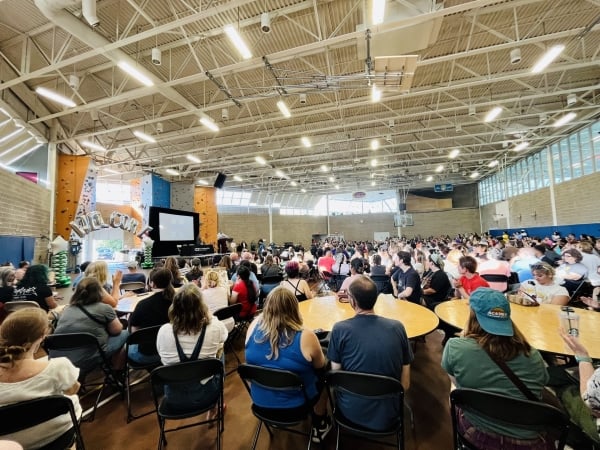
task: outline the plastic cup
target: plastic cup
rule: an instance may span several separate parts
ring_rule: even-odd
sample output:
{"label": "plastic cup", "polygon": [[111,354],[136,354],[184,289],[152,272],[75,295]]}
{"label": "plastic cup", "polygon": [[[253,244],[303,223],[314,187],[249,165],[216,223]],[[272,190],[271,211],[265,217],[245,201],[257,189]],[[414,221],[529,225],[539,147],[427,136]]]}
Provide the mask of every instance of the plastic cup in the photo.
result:
{"label": "plastic cup", "polygon": [[560,323],[561,327],[565,333],[574,336],[579,336],[579,315],[573,312],[565,311],[560,311]]}

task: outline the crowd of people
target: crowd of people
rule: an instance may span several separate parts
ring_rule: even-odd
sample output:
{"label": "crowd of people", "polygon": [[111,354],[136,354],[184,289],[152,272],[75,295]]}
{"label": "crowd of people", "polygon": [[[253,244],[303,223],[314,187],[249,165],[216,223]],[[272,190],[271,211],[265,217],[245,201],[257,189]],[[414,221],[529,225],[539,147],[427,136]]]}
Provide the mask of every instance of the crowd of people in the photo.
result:
{"label": "crowd of people", "polygon": [[[588,237],[558,239],[521,236],[516,239],[473,234],[465,236],[425,238],[392,238],[379,242],[348,242],[329,240],[313,242],[309,250],[296,245],[282,250],[264,246],[255,252],[244,248],[223,256],[213,267],[202,268],[199,259],[167,258],[145,275],[132,260],[124,275],[119,269],[110,275],[106,261],[87,262],[81,276],[74,280],[74,291],[68,306],[61,309],[51,287],[46,265],[25,265],[17,270],[0,266],[0,305],[21,299],[35,302],[40,308],[26,308],[0,318],[0,392],[4,392],[0,405],[45,395],[68,394],[81,414],[77,396],[79,374],[100,364],[98,352],[52,351],[48,360],[35,359],[41,342],[48,333],[90,333],[96,337],[114,370],[122,375],[127,357],[136,362],[168,365],[203,358],[218,358],[224,362],[224,345],[237,320],[249,323],[245,341],[246,362],[254,365],[290,370],[303,377],[312,413],[312,441],[322,443],[332,426],[322,377],[330,369],[390,376],[400,381],[404,391],[410,389],[410,366],[414,357],[403,323],[377,315],[373,309],[382,290],[381,277],[389,278],[389,293],[400,301],[409,301],[431,309],[455,296],[469,299],[470,317],[463,331],[442,325],[445,335],[442,365],[456,387],[475,388],[523,399],[523,394],[499,366],[505,363],[538,399],[550,379],[546,363],[538,351],[531,347],[511,319],[509,298],[516,296],[544,303],[567,305],[583,279],[594,285],[600,264],[600,242]],[[600,442],[594,417],[600,415],[600,369],[595,370],[588,352],[574,336],[561,334],[580,366],[580,386],[559,386],[557,390],[572,418],[593,441]],[[476,445],[489,449],[501,441],[506,449],[529,448],[553,448],[553,438],[495,423],[464,411],[459,417],[459,428]],[[314,332],[304,327],[298,303],[315,297],[337,276],[343,280],[335,287],[356,315],[333,326],[326,344],[321,343]],[[386,429],[398,415],[403,402],[393,398],[375,403],[343,393],[336,398],[336,405],[348,420],[375,431]],[[174,408],[206,404],[223,385],[216,377],[192,386],[176,386],[165,389],[166,400]],[[307,401],[300,392],[295,397],[252,385],[252,402],[263,408],[297,408]],[[121,292],[122,283],[142,282],[149,293],[125,320],[115,311],[121,298],[137,294]],[[63,417],[49,433],[6,436],[34,449],[71,431]],[[155,349],[134,345],[125,353],[125,342],[130,334],[151,326],[160,326]],[[214,316],[215,311],[240,302],[240,315],[222,322]],[[581,298],[588,308],[599,309],[597,294]],[[47,313],[57,309],[52,331]],[[267,287],[261,281],[282,278]]]}

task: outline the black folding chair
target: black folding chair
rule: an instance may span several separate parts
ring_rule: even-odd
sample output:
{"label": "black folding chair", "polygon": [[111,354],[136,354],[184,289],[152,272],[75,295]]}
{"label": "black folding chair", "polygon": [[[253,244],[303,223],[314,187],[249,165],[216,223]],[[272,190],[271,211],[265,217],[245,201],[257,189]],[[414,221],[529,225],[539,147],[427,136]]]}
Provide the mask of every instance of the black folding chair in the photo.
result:
{"label": "black folding chair", "polygon": [[145,292],[146,287],[146,283],[138,281],[136,282],[128,282],[122,283],[120,284],[120,288],[121,292],[130,292],[141,293]]}
{"label": "black folding chair", "polygon": [[[44,341],[43,346],[50,358],[60,356],[64,356],[70,359],[80,370],[79,380],[81,384],[80,393],[86,392],[89,388],[97,388],[99,391],[91,413],[85,420],[93,421],[94,419],[96,410],[106,387],[110,385],[117,389],[122,395],[123,391],[123,387],[111,365],[110,359],[106,355],[96,337],[89,333],[65,333],[48,335]],[[70,352],[75,350],[83,351],[90,355],[97,355],[97,363],[84,366],[70,358]],[[103,378],[101,382],[86,382],[85,379],[95,368],[100,368],[103,373]]]}
{"label": "black folding chair", "polygon": [[[340,434],[341,429],[353,435],[359,436],[368,441],[396,447],[400,450],[404,448],[404,392],[403,387],[399,380],[387,376],[337,370],[328,372],[326,376],[326,383],[333,411],[333,416],[337,425],[336,444],[336,450],[339,448]],[[376,403],[386,399],[398,402],[398,415],[393,418],[392,424],[383,430],[373,430],[348,420],[335,402],[336,395],[340,393],[372,401]],[[392,435],[396,436],[396,444],[391,444],[380,439]]]}
{"label": "black folding chair", "polygon": [[393,293],[393,290],[391,282],[391,277],[388,275],[372,275],[370,277],[375,284],[376,285],[378,294],[389,294]]}
{"label": "black folding chair", "polygon": [[[217,424],[217,449],[221,450],[221,439],[224,426],[223,394],[224,370],[222,362],[215,358],[205,358],[194,361],[183,362],[156,368],[151,372],[151,380],[153,396],[160,430],[158,449],[161,450],[167,444],[166,433],[204,424]],[[187,405],[181,402],[169,403],[168,398],[163,396],[166,386],[172,389],[185,386],[198,386],[203,379],[217,377],[219,388],[217,392],[207,398],[200,405]],[[183,425],[170,429],[165,429],[166,420],[180,420],[198,416],[212,410],[216,405],[217,413],[215,417]]]}
{"label": "black folding chair", "polygon": [[[131,405],[131,387],[145,380],[145,378],[139,379],[132,383],[131,374],[132,370],[145,370],[150,371],[157,367],[162,366],[156,345],[156,341],[158,332],[161,325],[150,327],[142,328],[130,334],[127,339],[126,344],[126,351],[127,357],[125,377],[125,386],[127,406],[127,423],[133,420],[151,414],[155,410],[151,410],[139,415],[133,415]],[[138,350],[141,348],[146,356],[155,356],[158,361],[151,363],[139,363],[133,360],[129,356],[129,348],[133,345],[138,345]]]}
{"label": "black folding chair", "polygon": [[308,437],[308,450],[311,446],[311,434],[292,428],[306,421],[311,415],[312,409],[302,380],[300,376],[290,371],[263,367],[247,364],[241,364],[238,368],[238,372],[249,394],[251,395],[251,385],[259,386],[270,390],[279,391],[302,392],[306,402],[300,407],[294,408],[269,408],[261,407],[253,403],[251,408],[253,414],[260,420],[254,435],[251,449],[255,450],[263,423],[264,423],[272,439],[273,436],[271,427]]}
{"label": "black folding chair", "polygon": [[[234,318],[238,317],[242,309],[242,305],[238,303],[219,309],[212,314],[221,321],[231,318],[236,319]],[[240,333],[240,331],[234,324],[234,327],[228,335],[227,339],[224,345],[224,351],[227,352],[228,348],[232,352],[239,365],[241,361],[237,354],[234,344]],[[225,374],[228,375],[238,369],[237,367],[229,371]]]}
{"label": "black folding chair", "polygon": [[81,434],[79,424],[79,420],[76,415],[72,401],[68,397],[61,395],[53,395],[11,404],[0,407],[0,435],[12,434],[32,427],[66,414],[70,416],[72,427],[69,431],[60,436],[54,441],[42,448],[49,450],[63,450],[72,446],[73,442],[75,442],[77,450],[84,450],[84,443]]}
{"label": "black folding chair", "polygon": [[461,411],[469,412],[475,415],[482,416],[492,420],[496,423],[538,432],[548,435],[551,440],[556,442],[556,449],[562,450],[565,445],[569,428],[569,418],[560,410],[546,403],[521,399],[474,389],[455,389],[450,394],[452,420],[455,449],[480,450],[488,450],[472,445],[461,432],[458,426],[458,418]]}

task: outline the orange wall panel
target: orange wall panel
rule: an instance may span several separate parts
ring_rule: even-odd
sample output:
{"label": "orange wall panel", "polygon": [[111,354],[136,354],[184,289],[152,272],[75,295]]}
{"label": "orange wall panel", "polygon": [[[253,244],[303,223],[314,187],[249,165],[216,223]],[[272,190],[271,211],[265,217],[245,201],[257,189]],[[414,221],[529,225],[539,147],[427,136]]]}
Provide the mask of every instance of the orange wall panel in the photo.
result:
{"label": "orange wall panel", "polygon": [[[61,235],[65,240],[69,240],[71,233],[71,226],[68,224],[74,219],[77,214],[84,185],[90,162],[90,157],[58,154],[58,165],[56,187],[55,222],[54,227],[56,233]],[[86,213],[91,211],[83,205],[82,205]]]}
{"label": "orange wall panel", "polygon": [[200,214],[200,237],[202,241],[207,244],[212,244],[215,249],[217,249],[218,215],[216,201],[216,189],[212,187],[202,187],[196,186],[194,192],[194,211]]}

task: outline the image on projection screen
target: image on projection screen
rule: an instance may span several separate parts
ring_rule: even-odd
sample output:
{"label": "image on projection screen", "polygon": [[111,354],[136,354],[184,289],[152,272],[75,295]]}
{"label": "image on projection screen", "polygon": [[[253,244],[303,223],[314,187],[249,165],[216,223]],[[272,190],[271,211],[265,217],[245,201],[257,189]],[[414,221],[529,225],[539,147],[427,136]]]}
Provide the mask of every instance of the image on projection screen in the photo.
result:
{"label": "image on projection screen", "polygon": [[159,235],[161,241],[194,241],[194,220],[193,216],[176,215],[164,213],[159,213],[159,227],[160,231]]}

